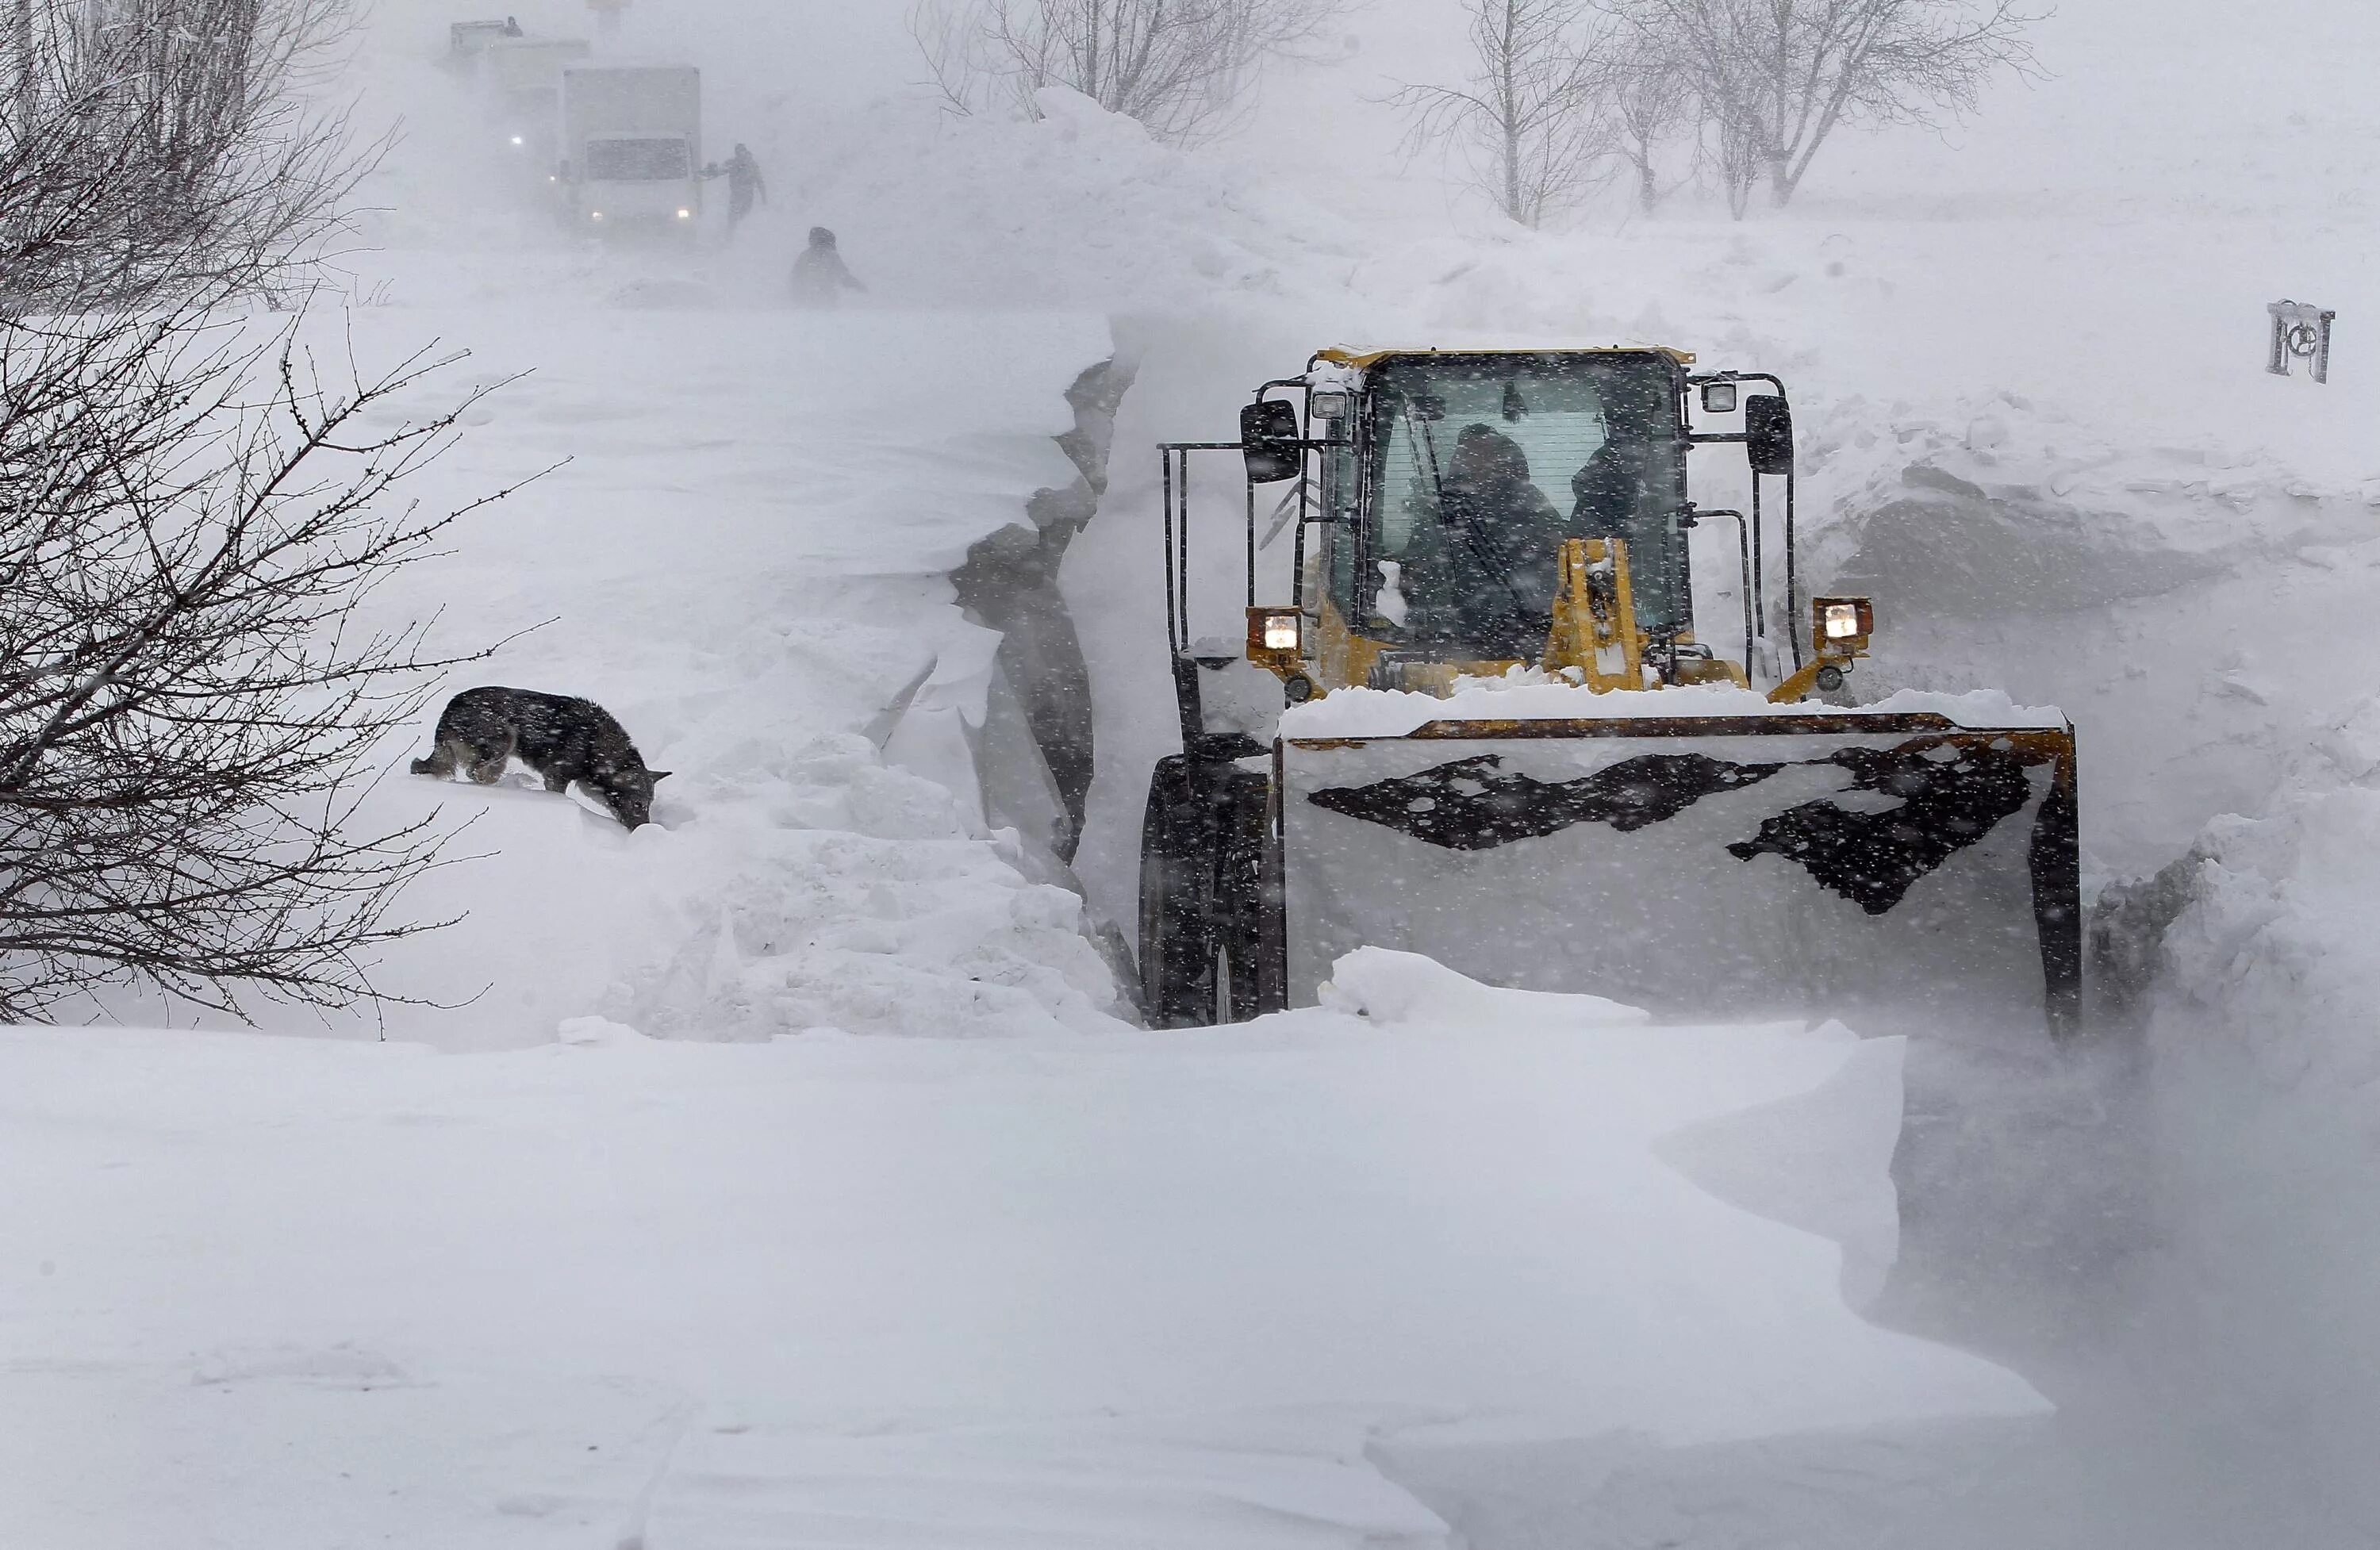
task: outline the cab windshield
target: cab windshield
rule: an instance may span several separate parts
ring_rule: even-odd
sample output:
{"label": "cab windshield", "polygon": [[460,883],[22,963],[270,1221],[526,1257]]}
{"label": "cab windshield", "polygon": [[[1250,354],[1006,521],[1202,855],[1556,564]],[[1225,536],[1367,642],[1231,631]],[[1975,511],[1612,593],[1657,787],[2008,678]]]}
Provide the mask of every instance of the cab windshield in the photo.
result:
{"label": "cab windshield", "polygon": [[1669,357],[1651,353],[1404,357],[1375,367],[1370,434],[1372,491],[1363,577],[1365,614],[1379,613],[1410,644],[1484,658],[1528,658],[1542,650],[1550,624],[1560,547],[1566,539],[1616,537],[1626,540],[1638,624],[1659,638],[1687,627],[1684,539],[1676,523],[1684,484],[1677,368]]}

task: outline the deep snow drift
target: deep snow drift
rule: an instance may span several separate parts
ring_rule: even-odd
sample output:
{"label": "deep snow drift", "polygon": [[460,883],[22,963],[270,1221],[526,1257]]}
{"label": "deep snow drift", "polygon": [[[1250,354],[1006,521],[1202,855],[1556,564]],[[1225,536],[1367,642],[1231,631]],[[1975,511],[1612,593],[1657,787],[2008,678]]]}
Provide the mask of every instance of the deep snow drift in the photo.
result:
{"label": "deep snow drift", "polygon": [[1010,1543],[1325,1544],[1448,1543],[1442,1526],[1361,1460],[1371,1440],[1442,1447],[1628,1434],[1698,1446],[1826,1427],[2039,1413],[2039,1396],[2001,1369],[1866,1324],[1844,1302],[1872,1296],[1892,1254],[1900,1045],[1828,1030],[1657,1028],[1606,1002],[1488,990],[1420,960],[1370,951],[1341,963],[1325,1008],[1170,1039],[884,1042],[819,1035],[741,1048],[656,1041],[592,1019],[540,1048],[485,1055],[202,1035],[20,1033],[0,1035],[0,1159],[24,1188],[0,1205],[6,1266],[0,1480],[42,1483],[10,1508],[11,1536],[27,1544],[312,1546],[368,1539],[444,1545],[941,1543]]}

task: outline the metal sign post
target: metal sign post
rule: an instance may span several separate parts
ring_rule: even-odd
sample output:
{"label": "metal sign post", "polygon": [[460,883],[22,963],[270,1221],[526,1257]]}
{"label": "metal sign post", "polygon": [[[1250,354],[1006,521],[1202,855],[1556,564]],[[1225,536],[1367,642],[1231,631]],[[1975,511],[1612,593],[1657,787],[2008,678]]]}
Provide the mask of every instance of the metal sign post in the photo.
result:
{"label": "metal sign post", "polygon": [[2271,374],[2289,376],[2293,360],[2302,359],[2309,361],[2313,381],[2326,383],[2331,335],[2335,311],[2286,299],[2267,305],[2270,321],[2267,369]]}

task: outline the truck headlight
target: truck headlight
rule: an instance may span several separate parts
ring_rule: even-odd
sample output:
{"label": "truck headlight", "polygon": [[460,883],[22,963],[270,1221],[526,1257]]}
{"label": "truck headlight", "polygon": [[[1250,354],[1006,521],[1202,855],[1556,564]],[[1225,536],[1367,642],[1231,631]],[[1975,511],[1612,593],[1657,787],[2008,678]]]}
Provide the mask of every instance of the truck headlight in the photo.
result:
{"label": "truck headlight", "polygon": [[1248,610],[1248,649],[1250,658],[1256,660],[1293,659],[1303,655],[1303,615],[1293,608],[1259,608]]}
{"label": "truck headlight", "polygon": [[691,219],[691,212],[690,209],[682,208],[676,211],[676,218],[682,221]]}
{"label": "truck headlight", "polygon": [[1839,603],[1827,606],[1825,613],[1825,635],[1831,639],[1851,638],[1860,633],[1857,609],[1854,605]]}
{"label": "truck headlight", "polygon": [[603,216],[601,211],[589,211],[589,220],[599,222],[602,220]]}

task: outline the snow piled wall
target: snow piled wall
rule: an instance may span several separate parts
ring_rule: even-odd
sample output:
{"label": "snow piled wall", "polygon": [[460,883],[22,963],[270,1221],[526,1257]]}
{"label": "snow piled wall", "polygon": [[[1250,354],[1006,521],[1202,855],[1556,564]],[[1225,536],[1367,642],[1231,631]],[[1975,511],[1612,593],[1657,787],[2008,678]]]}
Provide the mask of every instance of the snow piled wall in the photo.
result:
{"label": "snow piled wall", "polygon": [[2220,1044],[2272,1088],[2318,1094],[2350,1108],[2360,1123],[2380,1136],[2380,952],[2369,926],[2373,901],[2380,896],[2380,698],[2366,698],[2290,762],[2271,802],[2255,817],[2227,815],[2210,822],[2183,857],[2148,882],[2122,891],[2102,934],[2110,951],[2145,952],[2142,970],[2155,987],[2159,1025],[2168,1046]]}
{"label": "snow piled wall", "polygon": [[2095,975],[2112,1001],[2148,1017],[2162,1048],[2194,1059],[2216,1049],[2275,1091],[2304,1092],[2380,1124],[2380,963],[2362,923],[2380,887],[2380,705],[2370,693],[2380,654],[2367,620],[2380,561],[2380,480],[2313,478],[2267,449],[2142,443],[2053,406],[2002,392],[1929,414],[1905,406],[1831,405],[1805,439],[1812,586],[1876,595],[1881,622],[1868,693],[1912,682],[1949,690],[1990,685],[2066,708],[2078,727],[2087,883],[2102,894],[2095,929]]}

